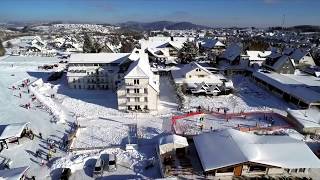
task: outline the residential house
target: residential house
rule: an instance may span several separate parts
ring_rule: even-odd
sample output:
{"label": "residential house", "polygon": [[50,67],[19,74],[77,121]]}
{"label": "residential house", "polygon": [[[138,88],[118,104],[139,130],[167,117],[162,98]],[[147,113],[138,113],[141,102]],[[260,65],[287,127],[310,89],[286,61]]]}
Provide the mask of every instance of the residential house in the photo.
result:
{"label": "residential house", "polygon": [[296,67],[308,65],[306,66],[315,66],[315,63],[313,58],[311,54],[311,53],[306,50],[300,48],[295,50],[290,55],[290,57],[293,61]]}
{"label": "residential house", "polygon": [[259,68],[265,61],[267,56],[268,56],[273,52],[269,51],[251,51],[247,50],[245,54],[241,56],[242,60],[247,62],[248,66],[249,67],[253,67],[251,66],[257,65]]}
{"label": "residential house", "polygon": [[225,51],[222,55],[222,60],[224,60],[228,63],[232,65],[235,65],[240,64],[241,49],[241,46],[235,43],[227,47]]}
{"label": "residential house", "polygon": [[289,56],[285,55],[279,56],[276,54],[272,54],[268,56],[267,57],[267,58],[263,64],[263,68],[279,73],[286,74],[293,74],[295,71],[295,67],[293,62]]}
{"label": "residential house", "polygon": [[196,94],[201,93],[218,95],[216,94],[222,91],[228,91],[228,92],[233,89],[233,86],[231,81],[226,79],[223,75],[219,74],[214,74],[207,69],[202,66],[199,63],[193,62],[190,63],[185,65],[179,69],[177,70],[172,70],[172,75],[176,84],[185,87],[186,90]]}

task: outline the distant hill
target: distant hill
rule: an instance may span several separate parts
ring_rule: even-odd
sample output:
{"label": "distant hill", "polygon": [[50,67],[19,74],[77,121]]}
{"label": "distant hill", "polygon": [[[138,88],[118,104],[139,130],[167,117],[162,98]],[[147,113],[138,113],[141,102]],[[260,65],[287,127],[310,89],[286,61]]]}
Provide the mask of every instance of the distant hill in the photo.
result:
{"label": "distant hill", "polygon": [[306,25],[301,25],[297,26],[294,26],[287,29],[294,30],[302,32],[320,32],[320,26]]}
{"label": "distant hill", "polygon": [[169,30],[177,30],[196,29],[206,29],[210,28],[210,27],[199,25],[188,22],[178,22],[164,21],[160,21],[145,23],[130,21],[131,22],[122,23],[118,24],[122,27],[131,29],[142,30],[162,30],[165,28]]}
{"label": "distant hill", "polygon": [[295,26],[283,28],[278,26],[279,27],[272,27],[269,29],[274,30],[284,30],[288,31],[303,32],[320,32],[320,26],[308,25],[299,25]]}

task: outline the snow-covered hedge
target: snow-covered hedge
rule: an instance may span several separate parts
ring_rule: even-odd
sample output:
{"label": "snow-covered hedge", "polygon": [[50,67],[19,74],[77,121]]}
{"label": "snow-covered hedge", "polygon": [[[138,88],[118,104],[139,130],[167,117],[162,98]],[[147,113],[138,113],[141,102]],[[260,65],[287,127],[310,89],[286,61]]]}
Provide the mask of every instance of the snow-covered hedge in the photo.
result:
{"label": "snow-covered hedge", "polygon": [[[43,94],[45,92],[41,92],[41,88],[46,86],[51,86],[49,85],[44,83],[42,79],[39,79],[31,84],[29,87],[30,92],[34,94],[37,99],[44,105],[48,108],[49,108],[53,115],[57,118],[57,122],[64,123],[66,122],[66,115],[62,108],[56,102],[55,103],[51,97],[48,97]],[[50,88],[52,87],[48,87]]]}

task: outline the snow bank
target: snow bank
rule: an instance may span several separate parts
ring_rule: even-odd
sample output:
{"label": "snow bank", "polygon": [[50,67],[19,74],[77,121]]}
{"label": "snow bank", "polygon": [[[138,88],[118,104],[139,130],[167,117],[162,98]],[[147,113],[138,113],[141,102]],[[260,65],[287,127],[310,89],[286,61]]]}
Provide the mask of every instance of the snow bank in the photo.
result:
{"label": "snow bank", "polygon": [[51,88],[51,85],[49,84],[44,83],[42,79],[40,79],[34,82],[29,86],[30,92],[34,94],[39,101],[48,108],[49,108],[53,115],[57,118],[57,122],[64,123],[65,123],[67,118],[65,113],[61,106],[54,102],[52,98],[48,97],[48,93],[50,94],[54,94],[51,92],[55,91]]}

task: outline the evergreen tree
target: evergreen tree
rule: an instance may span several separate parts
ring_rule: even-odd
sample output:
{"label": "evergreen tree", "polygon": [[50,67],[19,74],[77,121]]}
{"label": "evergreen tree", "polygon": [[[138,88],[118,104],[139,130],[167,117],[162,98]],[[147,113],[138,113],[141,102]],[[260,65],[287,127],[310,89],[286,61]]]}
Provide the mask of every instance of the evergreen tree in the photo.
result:
{"label": "evergreen tree", "polygon": [[199,51],[199,50],[196,45],[195,43],[188,41],[184,43],[183,47],[179,50],[178,55],[178,57],[181,61],[181,63],[188,63],[194,60],[194,58],[198,55]]}
{"label": "evergreen tree", "polygon": [[6,44],[7,49],[8,48],[12,48],[13,46],[11,42],[9,40]]}
{"label": "evergreen tree", "polygon": [[88,34],[85,34],[84,36],[83,51],[85,53],[92,53],[93,51],[93,45],[91,37],[90,38]]}
{"label": "evergreen tree", "polygon": [[130,40],[125,40],[121,42],[121,46],[122,45],[120,49],[120,52],[123,53],[131,53],[133,51],[134,47],[133,41],[132,43]]}
{"label": "evergreen tree", "polygon": [[4,56],[5,52],[5,50],[3,46],[1,39],[0,42],[0,56]]}

